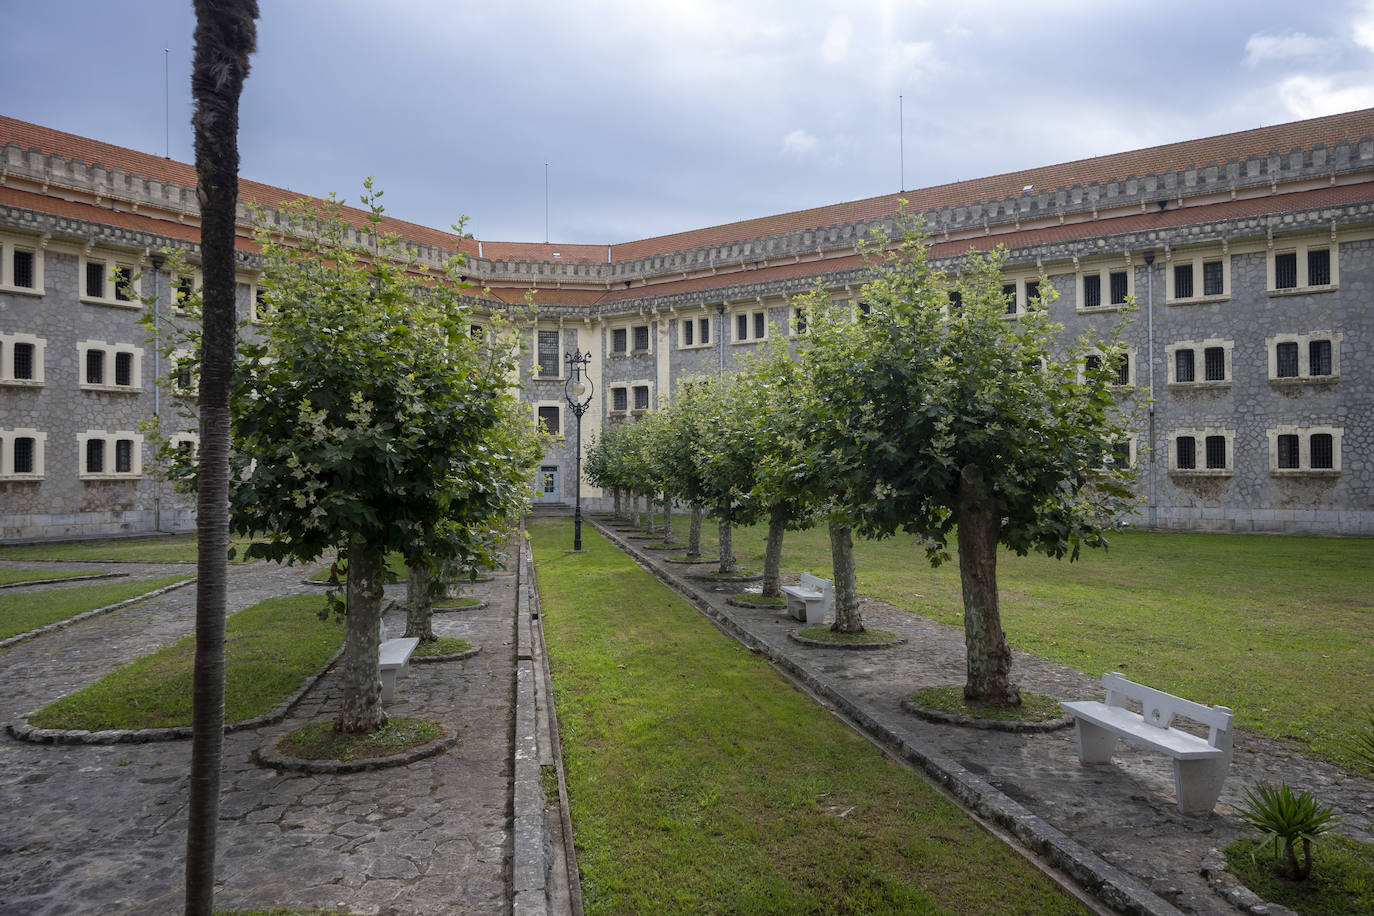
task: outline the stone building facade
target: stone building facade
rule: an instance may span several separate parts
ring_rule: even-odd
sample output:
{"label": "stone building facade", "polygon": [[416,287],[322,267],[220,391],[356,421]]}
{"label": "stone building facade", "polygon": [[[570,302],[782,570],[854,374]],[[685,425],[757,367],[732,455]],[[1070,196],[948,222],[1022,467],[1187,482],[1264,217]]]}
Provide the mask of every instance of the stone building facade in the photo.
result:
{"label": "stone building facade", "polygon": [[[532,413],[562,438],[544,457],[533,487],[537,501],[572,502],[576,422],[564,400],[566,353],[590,353],[594,398],[581,427],[585,447],[604,423],[628,420],[668,403],[681,378],[728,371],[763,339],[797,333],[790,297],[822,281],[837,299],[858,303],[865,272],[856,245],[876,228],[891,228],[901,199],[927,222],[935,264],[956,272],[967,251],[1005,247],[1009,322],[1021,315],[1044,281],[1059,294],[1049,308],[1068,336],[1122,322],[1130,359],[1120,368],[1122,396],[1140,403],[1138,428],[1121,455],[1139,468],[1139,524],[1178,529],[1374,535],[1374,353],[1374,109],[1146,149],[609,246],[526,244],[467,239],[393,219],[386,223],[435,264],[456,248],[467,255],[471,279],[488,290],[475,305],[488,314],[535,294],[521,384]],[[191,166],[0,117],[0,538],[6,541],[184,529],[195,524],[189,506],[160,479],[141,424],[156,413],[171,423],[166,394],[155,382],[166,368],[146,340],[138,304],[120,299],[111,277],[125,270],[171,314],[178,284],[196,281],[163,271],[160,252],[177,246],[194,257],[198,217]],[[248,315],[254,301],[255,261],[246,210],[242,211],[240,308]],[[270,205],[299,195],[245,180],[242,198]],[[584,483],[584,502],[604,498]]]}

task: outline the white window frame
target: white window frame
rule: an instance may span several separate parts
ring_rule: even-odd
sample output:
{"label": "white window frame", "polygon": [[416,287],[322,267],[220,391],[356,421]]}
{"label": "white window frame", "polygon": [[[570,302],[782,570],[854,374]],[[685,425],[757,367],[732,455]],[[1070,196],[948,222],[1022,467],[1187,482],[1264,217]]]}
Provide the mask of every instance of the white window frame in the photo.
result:
{"label": "white window frame", "polygon": [[[1320,238],[1275,241],[1269,248],[1266,258],[1266,290],[1269,296],[1286,296],[1331,291],[1339,288],[1339,246],[1335,239],[1327,236]],[[1330,283],[1314,286],[1309,283],[1308,251],[1326,249],[1330,251]],[[1289,253],[1296,253],[1297,284],[1294,288],[1276,289],[1276,256]]]}
{"label": "white window frame", "polygon": [[[652,321],[640,323],[630,323],[626,340],[629,354],[633,356],[651,355],[654,353],[655,341],[654,325]],[[636,331],[640,328],[645,328],[647,347],[642,349],[635,346]]]}
{"label": "white window frame", "polygon": [[[1233,357],[1234,341],[1229,339],[1209,338],[1201,340],[1191,340],[1179,341],[1166,345],[1165,352],[1167,371],[1167,387],[1183,390],[1230,387],[1233,383]],[[1205,352],[1207,348],[1223,348],[1224,366],[1224,376],[1222,380],[1205,380]],[[1194,354],[1194,381],[1178,381],[1177,376],[1176,352],[1181,350],[1192,350]]]}
{"label": "white window frame", "polygon": [[[607,328],[607,335],[606,344],[608,358],[626,358],[632,354],[633,337],[632,328],[629,323],[621,323]],[[625,350],[614,350],[614,335],[617,330],[624,330],[626,338]]]}
{"label": "white window frame", "polygon": [[[769,339],[772,323],[769,317],[767,308],[758,304],[745,307],[737,307],[729,312],[730,340],[731,345],[751,345],[760,343]],[[749,335],[737,340],[738,320],[740,316],[744,316],[746,320],[746,329]],[[755,336],[755,319],[760,313],[763,317],[764,332],[762,336]]]}
{"label": "white window frame", "polygon": [[551,400],[539,400],[531,403],[531,409],[533,416],[541,431],[543,427],[539,412],[541,408],[551,407],[558,409],[558,422],[557,429],[553,431],[552,435],[561,440],[565,435],[565,415],[568,411],[566,402]]}
{"label": "white window frame", "polygon": [[[132,344],[117,343],[113,344],[102,340],[86,340],[77,342],[78,354],[78,378],[80,390],[125,394],[140,394],[143,389],[142,367],[143,363],[143,348]],[[105,355],[104,381],[99,384],[87,382],[86,369],[87,353],[92,350],[101,350]],[[115,362],[119,353],[132,353],[131,384],[126,386],[114,384]]]}
{"label": "white window frame", "polygon": [[[9,481],[41,481],[45,475],[45,446],[47,433],[33,428],[20,428],[8,429],[0,428],[0,480]],[[30,438],[34,439],[33,472],[25,473],[16,473],[13,466],[14,458],[13,449],[15,440],[20,438]]]}
{"label": "white window frame", "polygon": [[[1167,445],[1168,471],[1170,475],[1194,477],[1234,477],[1235,457],[1234,440],[1236,430],[1219,428],[1179,428],[1168,432]],[[1206,468],[1206,439],[1214,436],[1223,436],[1226,441],[1226,466],[1222,468]],[[1194,443],[1195,468],[1178,468],[1177,463],[1177,451],[1176,442],[1179,437],[1193,437]]]}
{"label": "white window frame", "polygon": [[[1138,388],[1137,363],[1137,347],[1126,347],[1121,350],[1127,361],[1128,381],[1125,385],[1113,381],[1110,385],[1111,389],[1118,392],[1126,392]],[[1084,356],[1095,356],[1105,361],[1108,355],[1095,348],[1090,348]],[[1086,362],[1079,365],[1078,379],[1081,383],[1085,378]],[[1115,366],[1111,366],[1113,372],[1115,372]]]}
{"label": "white window frame", "polygon": [[[1171,253],[1168,262],[1165,280],[1166,288],[1165,303],[1171,305],[1181,305],[1223,301],[1230,299],[1232,294],[1231,277],[1231,254],[1217,251],[1208,252],[1204,251],[1197,253]],[[1219,261],[1222,265],[1222,293],[1209,295],[1198,292],[1204,288],[1204,264]],[[1175,276],[1176,268],[1185,265],[1192,266],[1195,296],[1187,297],[1175,297]]]}
{"label": "white window frame", "polygon": [[[649,379],[638,379],[625,382],[623,386],[627,389],[627,413],[632,416],[640,416],[649,411],[654,409],[655,394],[653,381]],[[635,403],[635,389],[640,387],[646,388],[648,392],[648,406],[644,408],[636,408]]]}
{"label": "white window frame", "polygon": [[[45,383],[45,361],[46,339],[31,334],[19,332],[9,334],[0,332],[0,385],[24,387],[42,387]],[[16,344],[30,344],[34,347],[32,379],[19,379],[14,376],[14,348]]]}
{"label": "white window frame", "polygon": [[[1016,308],[1015,313],[1007,312],[1003,309],[1000,317],[1006,320],[1015,320],[1026,315],[1028,311],[1030,299],[1027,288],[1027,283],[1039,283],[1039,293],[1048,287],[1057,293],[1057,289],[1047,275],[1043,276],[1038,272],[1003,272],[1002,286],[1015,285],[1016,289]],[[944,307],[948,315],[948,301]]]}
{"label": "white window frame", "polygon": [[1130,433],[1124,440],[1115,440],[1115,442],[1122,442],[1128,445],[1128,463],[1127,467],[1133,469],[1137,467],[1138,455],[1138,435],[1134,433]]}
{"label": "white window frame", "polygon": [[[1271,385],[1310,384],[1329,384],[1339,381],[1341,365],[1340,358],[1342,332],[1319,330],[1303,334],[1280,333],[1265,339],[1269,381]],[[1310,343],[1322,340],[1330,340],[1332,369],[1329,375],[1311,376]],[[1298,351],[1298,375],[1294,377],[1278,377],[1277,372],[1277,346],[1282,343],[1296,343]]]}
{"label": "white window frame", "polygon": [[[0,291],[25,295],[40,296],[45,295],[44,258],[44,248],[39,240],[30,241],[0,236]],[[34,266],[33,271],[34,286],[30,287],[15,286],[14,282],[13,269],[13,258],[16,251],[27,252],[33,255]]]}
{"label": "white window frame", "polygon": [[[78,479],[83,480],[125,480],[140,479],[143,474],[143,449],[144,435],[128,430],[110,431],[93,429],[77,434],[78,450]],[[104,441],[103,452],[102,471],[93,473],[86,470],[87,444],[92,439]],[[132,440],[131,461],[131,470],[127,472],[117,472],[113,470],[116,458],[116,442],[122,439]]]}
{"label": "white window frame", "polygon": [[[168,440],[169,447],[174,450],[184,443],[190,443],[192,447],[190,451],[192,458],[197,458],[199,453],[200,439],[198,433],[188,431],[184,431],[173,434]],[[84,453],[82,456],[84,462]]]}
{"label": "white window frame", "polygon": [[[704,313],[705,317],[679,317],[678,349],[685,350],[708,349],[715,345],[710,339],[712,321],[709,313]],[[693,342],[689,344],[685,342],[685,329],[689,324],[693,326]],[[704,326],[708,329],[708,339],[706,343],[701,343],[701,330]]]}
{"label": "white window frame", "polygon": [[[1135,268],[1133,264],[1116,260],[1087,266],[1080,265],[1075,273],[1075,311],[1080,314],[1098,314],[1120,311],[1131,306],[1135,297]],[[1085,302],[1085,287],[1084,278],[1090,276],[1099,276],[1102,304],[1094,307],[1086,307]],[[1121,303],[1111,303],[1111,274],[1124,272],[1126,277],[1126,300]]]}
{"label": "white window frame", "polygon": [[[1342,469],[1342,449],[1343,427],[1280,425],[1266,430],[1269,449],[1269,474],[1278,477],[1323,477],[1338,476]],[[1313,468],[1311,462],[1311,437],[1320,434],[1329,434],[1332,439],[1332,468]],[[1280,435],[1297,435],[1299,442],[1299,466],[1295,468],[1279,468],[1278,439]]]}
{"label": "white window frame", "polygon": [[[533,332],[530,369],[531,378],[537,381],[564,381],[566,377],[566,362],[562,359],[563,345],[562,328],[537,326]],[[539,332],[555,332],[557,336],[558,346],[556,350],[558,361],[554,374],[549,375],[541,374],[537,371],[540,365],[539,358]]]}
{"label": "white window frame", "polygon": [[[136,310],[142,309],[142,280],[141,271],[137,260],[112,254],[108,255],[96,254],[86,255],[80,256],[78,278],[80,295],[79,299],[83,304],[96,305]],[[89,295],[87,288],[87,273],[88,265],[98,263],[104,265],[105,279],[102,291],[104,295],[98,297]],[[131,278],[129,299],[123,300],[116,298],[116,284],[113,273],[116,268],[122,268],[128,271]]]}
{"label": "white window frame", "polygon": [[203,289],[203,275],[201,269],[193,269],[188,272],[179,272],[170,276],[169,285],[171,303],[174,313],[181,314],[187,311],[180,305],[179,292],[179,282],[182,277],[190,277],[193,291]]}

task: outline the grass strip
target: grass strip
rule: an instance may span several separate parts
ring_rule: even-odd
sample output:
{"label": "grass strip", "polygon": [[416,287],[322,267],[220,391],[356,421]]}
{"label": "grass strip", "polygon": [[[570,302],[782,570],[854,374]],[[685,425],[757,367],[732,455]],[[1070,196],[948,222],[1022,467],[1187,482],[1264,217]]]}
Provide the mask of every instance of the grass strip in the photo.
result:
{"label": "grass strip", "polygon": [[1225,848],[1228,870],[1250,889],[1269,902],[1280,904],[1304,916],[1345,916],[1362,913],[1374,913],[1374,844],[1360,842],[1340,835],[1326,835],[1313,844],[1313,870],[1305,881],[1291,881],[1281,875],[1282,866],[1273,854],[1272,845],[1258,838],[1244,838],[1234,841]]}
{"label": "grass strip", "polygon": [[1080,905],[915,775],[892,761],[781,678],[769,665],[729,638],[594,532],[584,531],[585,554],[564,554],[570,524],[560,519],[532,519],[528,524],[538,566],[542,613],[556,695],[585,908],[588,914],[649,913],[1082,913]]}
{"label": "grass strip", "polygon": [[475,597],[462,596],[451,598],[435,598],[431,606],[435,610],[441,610],[473,607],[483,602],[482,600]]}
{"label": "grass strip", "polygon": [[807,639],[844,645],[855,645],[889,643],[899,638],[894,632],[878,629],[868,629],[855,633],[838,632],[825,625],[802,628],[797,635]]}
{"label": "grass strip", "polygon": [[[385,558],[385,566],[387,573],[395,577],[394,581],[405,582],[407,575],[407,570],[404,558],[400,553],[388,552]],[[308,576],[309,581],[323,583],[328,583],[330,579],[332,568],[329,564]],[[340,564],[338,583],[342,587],[345,583],[347,565],[346,561]]]}
{"label": "grass strip", "polygon": [[412,653],[412,657],[417,658],[451,655],[469,651],[473,646],[472,642],[465,639],[442,637],[431,641],[421,641]]}
{"label": "grass strip", "polygon": [[93,610],[121,602],[186,579],[187,574],[167,577],[131,580],[125,579],[114,582],[34,592],[0,592],[0,639],[7,638]]}
{"label": "grass strip", "polygon": [[56,570],[47,569],[3,568],[0,572],[0,585],[7,585],[20,582],[35,582],[58,581],[64,579],[100,574],[104,570],[96,569]]}
{"label": "grass strip", "polygon": [[348,734],[335,731],[333,720],[313,722],[287,735],[277,742],[276,748],[280,753],[301,759],[347,761],[392,756],[436,740],[444,734],[442,727],[423,719],[412,717],[393,717],[378,731],[366,734]]}
{"label": "grass strip", "polygon": [[[58,560],[92,562],[137,562],[150,563],[173,562],[195,562],[197,558],[196,534],[189,533],[168,536],[90,540],[17,545],[0,548],[0,559],[15,560]],[[244,562],[243,552],[249,542],[241,540],[232,540],[231,547],[237,548],[236,561]]]}
{"label": "grass strip", "polygon": [[[343,624],[332,617],[322,621],[317,614],[325,602],[322,594],[271,598],[231,616],[226,623],[226,682],[225,721],[231,723],[266,713],[281,703],[340,648],[344,634]],[[41,728],[100,730],[185,726],[191,724],[194,636],[190,636],[115,670],[98,681],[47,706],[30,717],[30,723]]]}
{"label": "grass strip", "polygon": [[[1349,686],[1367,682],[1374,645],[1374,539],[1127,531],[1112,533],[1109,552],[1085,550],[1077,563],[1000,551],[998,561],[1001,613],[1008,640],[1013,647],[1096,675],[1116,670],[1136,681],[1202,703],[1232,707],[1240,726],[1299,743],[1308,753],[1358,772],[1373,773],[1350,749],[1354,733],[1365,723],[1366,694]],[[859,591],[963,630],[962,601],[957,556],[933,570],[909,537],[854,543]],[[783,570],[832,577],[829,541],[824,529],[787,533],[783,545]],[[735,552],[742,564],[762,563],[767,526],[737,528],[734,537]],[[703,526],[702,550],[715,550],[715,525]]]}
{"label": "grass strip", "polygon": [[966,699],[963,695],[963,685],[948,685],[921,689],[911,696],[910,700],[918,706],[944,713],[978,719],[1010,721],[1043,722],[1063,717],[1064,713],[1057,700],[1049,696],[1025,690],[1021,691],[1022,704],[1016,708]]}

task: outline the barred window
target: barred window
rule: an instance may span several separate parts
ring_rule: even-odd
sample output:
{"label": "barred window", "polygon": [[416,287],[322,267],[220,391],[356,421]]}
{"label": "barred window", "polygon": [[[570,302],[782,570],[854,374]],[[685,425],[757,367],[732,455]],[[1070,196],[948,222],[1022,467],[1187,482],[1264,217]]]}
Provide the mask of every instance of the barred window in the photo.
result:
{"label": "barred window", "polygon": [[634,327],[634,349],[637,351],[647,351],[649,348],[649,327],[645,325]]}
{"label": "barred window", "polygon": [[192,386],[193,380],[192,376],[191,361],[188,359],[180,359],[176,365],[176,386],[182,390],[189,390]]}
{"label": "barred window", "polygon": [[86,440],[86,473],[102,473],[104,469],[104,439],[94,438]]}
{"label": "barred window", "polygon": [[951,313],[959,311],[962,307],[962,292],[957,290],[952,290],[947,293],[948,308]]}
{"label": "barred window", "polygon": [[1328,340],[1315,340],[1309,342],[1309,374],[1313,376],[1328,376],[1332,374],[1332,342]]}
{"label": "barred window", "polygon": [[1311,466],[1315,469],[1334,469],[1334,459],[1333,436],[1328,433],[1316,433],[1311,436],[1310,444],[1311,454]]}
{"label": "barred window", "polygon": [[15,343],[12,350],[13,368],[13,378],[17,380],[34,380],[34,362],[35,346],[31,343]]}
{"label": "barred window", "polygon": [[1282,469],[1299,469],[1299,436],[1292,434],[1285,434],[1277,436],[1277,466]]}
{"label": "barred window", "polygon": [[1227,467],[1226,454],[1226,438],[1222,436],[1208,436],[1205,440],[1206,464],[1207,469],[1223,469]]}
{"label": "barred window", "polygon": [[1176,466],[1180,469],[1187,470],[1196,469],[1196,443],[1194,438],[1190,436],[1181,436],[1176,439]]}
{"label": "barred window", "polygon": [[1317,249],[1307,251],[1308,275],[1308,285],[1312,286],[1327,285],[1331,284],[1330,249]]}
{"label": "barred window", "polygon": [[647,410],[649,407],[649,390],[648,386],[635,386],[634,391],[634,405],[636,410]]}
{"label": "barred window", "polygon": [[1223,261],[1211,261],[1203,263],[1203,295],[1208,296],[1215,296],[1222,295],[1224,291]]}
{"label": "barred window", "polygon": [[684,346],[690,346],[694,345],[694,340],[695,322],[691,320],[686,320],[683,324],[683,342]]}
{"label": "barred window", "polygon": [[1225,352],[1223,347],[1207,347],[1204,351],[1204,381],[1224,381],[1226,377],[1225,372]]}
{"label": "barred window", "polygon": [[1130,359],[1129,354],[1124,353],[1119,356],[1116,366],[1116,373],[1115,384],[1121,386],[1127,386],[1131,384],[1130,371]]}
{"label": "barred window", "polygon": [[627,389],[622,387],[612,388],[612,410],[617,411],[623,411],[627,410]]}
{"label": "barred window", "polygon": [[539,377],[558,377],[561,368],[558,354],[559,344],[559,332],[555,330],[539,330],[538,335],[538,351]]}
{"label": "barred window", "polygon": [[115,441],[115,473],[128,473],[132,471],[133,441],[126,439],[120,439]]}
{"label": "barred window", "polygon": [[1175,382],[1195,382],[1194,351],[1190,349],[1175,350]]}
{"label": "barred window", "polygon": [[116,267],[113,271],[113,275],[115,299],[118,301],[131,301],[130,288],[132,281],[132,277],[130,269],[126,267]]}
{"label": "barred window", "polygon": [[1097,372],[1101,366],[1101,357],[1095,354],[1090,354],[1085,357],[1085,370],[1090,374]]}
{"label": "barred window", "polygon": [[1111,304],[1118,305],[1123,304],[1127,301],[1128,291],[1128,274],[1124,271],[1119,272],[1114,272],[1110,274],[1110,286]]}
{"label": "barred window", "polygon": [[763,312],[757,312],[753,314],[754,334],[755,339],[764,339],[766,330],[766,314]]}
{"label": "barred window", "polygon": [[105,298],[105,263],[96,261],[86,263],[86,296],[93,298]]}
{"label": "barred window", "polygon": [[31,437],[18,437],[13,440],[13,472],[17,474],[29,474],[34,473],[35,440]]}
{"label": "barred window", "polygon": [[34,264],[34,252],[14,250],[12,260],[12,278],[14,287],[31,288],[35,287]]}
{"label": "barred window", "polygon": [[748,339],[748,315],[742,313],[736,316],[736,341],[744,341]]}
{"label": "barred window", "polygon": [[1002,285],[1002,293],[1005,303],[1005,310],[1007,314],[1015,314],[1017,311],[1017,288],[1015,283]]}
{"label": "barred window", "polygon": [[1174,297],[1178,299],[1190,298],[1194,295],[1193,264],[1179,264],[1174,267],[1174,278],[1175,282]]}
{"label": "barred window", "polygon": [[627,352],[628,340],[628,333],[626,329],[622,328],[612,329],[612,352],[622,354]]}
{"label": "barred window", "polygon": [[1276,376],[1280,378],[1295,378],[1299,376],[1298,344],[1294,342],[1281,342],[1276,345]]}
{"label": "barred window", "polygon": [[104,384],[104,361],[105,355],[103,350],[91,349],[87,351],[86,364],[86,380],[87,384],[99,385]]}
{"label": "barred window", "polygon": [[126,352],[116,352],[115,357],[115,384],[121,386],[132,386],[133,354]]}
{"label": "barred window", "polygon": [[559,414],[560,410],[558,406],[542,406],[538,408],[538,418],[539,424],[543,431],[551,435],[557,435],[560,430]]}
{"label": "barred window", "polygon": [[1298,286],[1297,274],[1297,252],[1286,252],[1274,255],[1275,289],[1292,289]]}
{"label": "barred window", "polygon": [[1115,442],[1112,446],[1112,459],[1114,467],[1124,469],[1130,466],[1130,442]]}
{"label": "barred window", "polygon": [[183,275],[178,277],[175,296],[175,304],[179,307],[190,300],[194,292],[194,282],[192,277]]}
{"label": "barred window", "polygon": [[700,329],[699,340],[700,344],[705,345],[710,343],[710,330],[711,326],[709,318],[704,318],[699,320],[699,331]]}
{"label": "barred window", "polygon": [[804,333],[807,329],[806,314],[805,309],[796,306],[793,310],[795,333]]}
{"label": "barred window", "polygon": [[1040,296],[1040,284],[1038,280],[1027,280],[1025,284],[1026,300],[1028,307]]}

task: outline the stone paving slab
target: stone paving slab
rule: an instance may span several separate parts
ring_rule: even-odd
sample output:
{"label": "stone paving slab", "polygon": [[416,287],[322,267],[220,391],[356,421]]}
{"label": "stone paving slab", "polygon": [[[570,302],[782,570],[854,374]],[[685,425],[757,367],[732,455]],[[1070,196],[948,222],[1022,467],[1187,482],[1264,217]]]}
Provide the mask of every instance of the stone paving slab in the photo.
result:
{"label": "stone paving slab", "polygon": [[[1374,840],[1374,782],[1302,755],[1292,744],[1242,730],[1237,734],[1232,767],[1216,811],[1204,817],[1184,817],[1175,807],[1171,760],[1135,745],[1121,744],[1111,766],[1083,766],[1078,762],[1073,729],[1024,735],[927,722],[902,709],[901,700],[922,687],[964,682],[966,661],[963,632],[877,601],[864,599],[862,610],[866,626],[894,631],[908,640],[903,646],[866,652],[805,648],[787,637],[799,625],[780,611],[729,606],[725,599],[737,589],[728,585],[714,588],[687,577],[652,553],[641,550],[596,526],[659,576],[701,603],[737,633],[822,694],[830,696],[873,731],[948,770],[946,783],[959,794],[957,782],[986,786],[988,807],[1038,819],[1147,889],[1181,911],[1218,916],[1240,912],[1210,888],[1200,870],[1209,850],[1248,832],[1234,813],[1246,790],[1260,781],[1286,781],[1296,789],[1308,789],[1345,816],[1342,832],[1362,840]],[[1061,699],[1101,699],[1100,679],[1023,652],[1015,652],[1013,678],[1025,688]]]}
{"label": "stone paving slab", "polygon": [[[470,639],[484,651],[463,661],[411,666],[388,713],[433,717],[456,731],[460,740],[449,752],[402,767],[343,776],[284,773],[254,764],[251,751],[314,718],[329,717],[338,704],[338,677],[327,674],[282,723],[225,736],[216,907],[316,906],[341,908],[357,914],[450,913],[497,914],[509,913],[510,827],[515,650],[515,577],[501,576],[464,591],[489,600],[487,609],[435,616],[438,635]],[[105,746],[36,746],[0,737],[0,810],[8,812],[0,842],[0,914],[173,913],[181,911],[190,742]],[[194,616],[193,586],[0,651],[0,720],[10,721],[97,679],[112,668],[191,632]],[[301,569],[259,564],[231,567],[229,601],[232,612],[274,595],[319,592],[301,583]],[[402,629],[405,615],[393,610],[387,625]],[[388,597],[400,597],[404,587],[390,586]]]}

